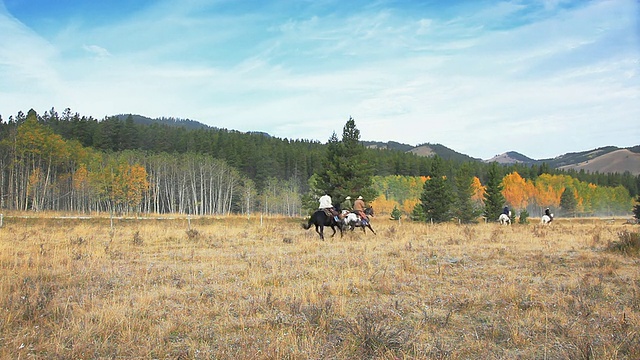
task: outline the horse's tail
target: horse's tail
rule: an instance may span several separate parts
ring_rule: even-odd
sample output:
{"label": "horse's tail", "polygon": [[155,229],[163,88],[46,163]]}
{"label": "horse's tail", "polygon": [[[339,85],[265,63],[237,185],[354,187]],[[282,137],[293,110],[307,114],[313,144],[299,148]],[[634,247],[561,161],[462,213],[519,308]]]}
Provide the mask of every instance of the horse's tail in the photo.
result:
{"label": "horse's tail", "polygon": [[318,212],[314,212],[311,216],[307,224],[303,223],[302,226],[305,230],[308,230],[311,226],[313,223],[317,223],[317,217],[316,213]]}
{"label": "horse's tail", "polygon": [[311,221],[310,219],[308,223],[303,223],[302,226],[305,230],[308,230],[311,226]]}

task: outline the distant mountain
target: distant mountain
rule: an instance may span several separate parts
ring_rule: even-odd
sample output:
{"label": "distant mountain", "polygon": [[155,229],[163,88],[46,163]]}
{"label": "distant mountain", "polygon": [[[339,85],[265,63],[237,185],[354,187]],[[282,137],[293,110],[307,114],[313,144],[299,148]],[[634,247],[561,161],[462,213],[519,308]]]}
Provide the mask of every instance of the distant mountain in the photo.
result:
{"label": "distant mountain", "polygon": [[613,173],[623,173],[628,170],[633,175],[640,175],[640,153],[634,152],[628,149],[619,149],[617,150],[611,151],[582,162],[568,165],[559,166],[558,168],[563,170],[572,169],[579,171],[580,170],[584,170],[588,172]]}
{"label": "distant mountain", "polygon": [[406,152],[414,148],[414,146],[400,143],[392,141],[385,142],[365,141],[361,141],[365,147],[376,149],[396,150]]}
{"label": "distant mountain", "polygon": [[[122,121],[125,121],[130,115],[135,124],[147,125],[156,124],[165,125],[175,127],[183,127],[190,130],[205,129],[220,129],[218,128],[209,126],[195,120],[174,118],[167,118],[163,117],[154,119],[139,115],[129,114],[120,114],[115,116]],[[267,137],[271,137],[271,135],[265,132],[257,131],[250,131],[246,133],[248,134],[261,135]]]}
{"label": "distant mountain", "polygon": [[479,159],[470,157],[470,156],[457,152],[440,144],[433,144],[427,143],[416,146],[409,145],[391,141],[384,143],[386,142],[361,141],[367,148],[395,150],[414,153],[419,156],[427,157],[437,155],[445,160],[464,161],[482,161]]}
{"label": "distant mountain", "polygon": [[165,118],[165,117],[154,119],[139,115],[131,114],[121,114],[117,115],[114,115],[122,121],[125,121],[130,115],[134,123],[144,125],[158,124],[176,127],[182,127],[193,130],[198,129],[206,129],[210,127],[197,121],[188,119],[171,118]]}
{"label": "distant mountain", "polygon": [[[620,148],[613,146],[608,146],[586,151],[568,153],[552,158],[535,160],[515,151],[509,151],[495,156],[487,160],[472,157],[455,151],[443,145],[426,143],[414,146],[393,141],[384,142],[374,141],[361,141],[368,148],[393,150],[413,153],[419,156],[427,157],[437,155],[444,159],[464,162],[473,161],[496,162],[502,164],[513,164],[520,163],[529,165],[546,163],[550,168],[583,170],[590,172],[611,173],[615,172],[620,173],[627,171],[634,175],[640,175],[640,145],[627,148]],[[131,114],[121,114],[115,116],[124,121],[130,116],[136,124],[141,124],[145,125],[158,124],[177,127],[183,127],[187,129],[218,129],[190,119],[168,118],[160,118],[154,119],[139,115]],[[268,137],[272,136],[266,132],[250,131],[249,134],[258,134]]]}
{"label": "distant mountain", "polygon": [[273,137],[271,135],[265,132],[257,131],[250,131],[246,133],[248,134],[259,135],[264,136],[269,138]]}
{"label": "distant mountain", "polygon": [[627,171],[634,175],[640,175],[640,145],[623,149],[613,146],[609,146],[581,152],[574,152],[561,155],[554,158],[537,160],[529,158],[519,153],[512,151],[497,155],[484,162],[495,162],[503,164],[513,164],[517,163],[532,164],[538,164],[545,163],[551,167],[565,170],[572,169],[579,171],[584,170],[588,172],[611,173],[623,173]]}
{"label": "distant mountain", "polygon": [[484,161],[489,163],[496,162],[502,164],[512,164],[516,163],[533,164],[537,163],[537,161],[517,152],[510,151],[505,153],[496,155],[492,158]]}
{"label": "distant mountain", "polygon": [[601,156],[620,149],[620,148],[613,146],[609,146],[581,152],[569,153],[564,154],[551,159],[547,159],[539,160],[539,162],[545,162],[550,166],[555,168],[559,168],[565,166],[576,164],[588,161],[600,156]]}

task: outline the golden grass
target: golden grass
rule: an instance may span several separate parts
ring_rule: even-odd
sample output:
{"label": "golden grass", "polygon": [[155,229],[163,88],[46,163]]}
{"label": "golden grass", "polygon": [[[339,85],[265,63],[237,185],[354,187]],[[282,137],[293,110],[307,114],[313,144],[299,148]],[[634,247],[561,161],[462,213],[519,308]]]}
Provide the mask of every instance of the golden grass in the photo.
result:
{"label": "golden grass", "polygon": [[481,224],[469,226],[398,223],[378,218],[373,220],[378,236],[355,232],[321,241],[313,230],[303,231],[300,220],[276,218],[233,218],[202,219],[184,220],[117,220],[112,230],[109,219],[83,220],[59,219],[6,219],[0,231],[0,357],[8,359],[135,358],[232,359],[333,359],[356,358],[403,359],[636,359],[640,358],[640,258],[605,250],[625,230],[638,231],[632,226],[554,221],[550,226]]}

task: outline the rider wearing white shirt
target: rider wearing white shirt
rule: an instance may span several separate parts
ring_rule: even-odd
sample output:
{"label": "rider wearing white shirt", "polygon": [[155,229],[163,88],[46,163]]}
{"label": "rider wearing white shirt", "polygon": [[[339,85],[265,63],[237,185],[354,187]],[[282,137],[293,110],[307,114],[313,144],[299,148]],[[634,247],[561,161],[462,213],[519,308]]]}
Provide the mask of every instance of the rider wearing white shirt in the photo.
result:
{"label": "rider wearing white shirt", "polygon": [[331,198],[327,193],[319,198],[319,209],[329,209],[333,207]]}
{"label": "rider wearing white shirt", "polygon": [[332,215],[337,223],[339,220],[338,214],[336,210],[334,208],[331,197],[327,194],[325,194],[319,198],[319,208],[320,210],[324,210],[326,213],[328,209],[328,211],[327,215],[331,216]]}

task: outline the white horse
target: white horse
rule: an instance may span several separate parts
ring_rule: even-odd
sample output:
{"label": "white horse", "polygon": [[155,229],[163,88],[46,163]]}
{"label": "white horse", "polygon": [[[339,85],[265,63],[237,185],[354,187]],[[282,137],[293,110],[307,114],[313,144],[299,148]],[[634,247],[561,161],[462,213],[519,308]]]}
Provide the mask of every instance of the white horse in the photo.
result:
{"label": "white horse", "polygon": [[505,214],[501,214],[498,220],[501,225],[510,225],[511,221],[511,220],[509,216]]}
{"label": "white horse", "polygon": [[345,216],[343,220],[345,225],[348,226],[353,223],[355,223],[359,221],[357,214],[349,212],[346,212]]}
{"label": "white horse", "polygon": [[[369,221],[363,223],[356,213],[350,212],[344,210],[342,213],[344,217],[343,220],[345,229],[348,228],[353,231],[357,227],[361,227],[364,233],[365,231],[365,227],[370,229],[374,234],[376,234],[371,226]],[[365,211],[366,217],[373,216],[373,209],[368,207]]]}
{"label": "white horse", "polygon": [[545,214],[541,218],[541,224],[546,224],[550,223],[553,219],[553,217],[554,215],[552,214],[549,216]]}
{"label": "white horse", "polygon": [[511,211],[510,210],[508,215],[503,213],[499,216],[498,221],[501,225],[510,225],[511,223],[511,218],[510,220],[511,215]]}

